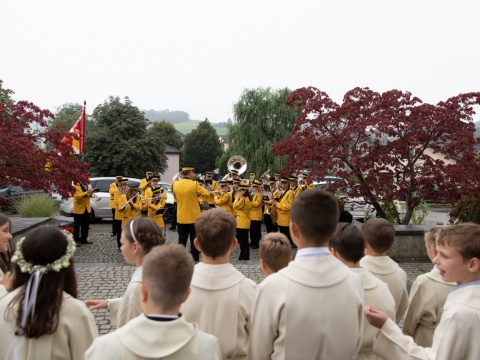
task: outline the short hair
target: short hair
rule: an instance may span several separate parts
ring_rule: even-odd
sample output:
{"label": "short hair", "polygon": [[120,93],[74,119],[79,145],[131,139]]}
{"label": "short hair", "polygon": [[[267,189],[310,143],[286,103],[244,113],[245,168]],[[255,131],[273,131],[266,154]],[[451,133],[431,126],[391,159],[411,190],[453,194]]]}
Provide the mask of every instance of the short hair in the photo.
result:
{"label": "short hair", "polygon": [[202,250],[202,253],[214,259],[219,256],[225,255],[229,250],[233,240],[236,236],[236,219],[231,213],[220,208],[216,208],[202,213],[197,219],[195,223],[196,238]]}
{"label": "short hair", "polygon": [[183,170],[180,172],[182,176],[186,176],[190,175],[190,173],[194,172],[191,170]]}
{"label": "short hair", "polygon": [[436,245],[436,238],[442,226],[435,226],[426,231],[424,236],[425,238],[425,240],[428,246],[433,246],[435,249]]}
{"label": "short hair", "polygon": [[131,243],[134,243],[135,241],[130,230],[130,224],[133,222],[132,228],[134,233],[135,238],[138,244],[142,250],[144,254],[147,254],[156,246],[165,244],[166,241],[161,229],[155,221],[150,218],[146,217],[138,217],[140,218],[129,219],[125,224],[122,230],[125,234],[125,238]]}
{"label": "short hair", "polygon": [[355,263],[359,262],[364,255],[365,243],[363,235],[361,230],[356,226],[350,223],[339,223],[337,231],[334,236],[330,239],[329,243],[329,247],[335,249],[339,253],[341,257],[347,261]]}
{"label": "short hair", "polygon": [[372,249],[377,253],[385,253],[390,250],[393,245],[395,237],[395,229],[393,225],[387,220],[382,218],[371,218],[365,222],[362,226],[361,230],[364,236],[365,241],[367,241]]}
{"label": "short hair", "polygon": [[291,221],[297,225],[305,240],[319,246],[325,246],[335,232],[338,222],[339,216],[338,203],[334,196],[328,191],[321,189],[312,189],[314,190],[301,192],[294,200],[291,209]]}
{"label": "short hair", "polygon": [[154,304],[163,308],[163,310],[169,311],[181,305],[187,295],[193,274],[194,266],[193,259],[184,246],[177,244],[168,243],[162,246],[156,247],[145,256],[143,263],[142,281],[148,288],[151,299]]}
{"label": "short hair", "polygon": [[480,259],[480,225],[473,223],[464,223],[456,225],[441,226],[436,237],[436,245],[447,246],[453,248],[460,253],[464,260],[469,260],[473,258],[477,258]]}
{"label": "short hair", "polygon": [[280,233],[272,232],[262,237],[259,243],[259,254],[261,259],[262,259],[271,271],[277,272],[288,265],[291,260],[292,251],[291,246],[288,239],[284,234]]}

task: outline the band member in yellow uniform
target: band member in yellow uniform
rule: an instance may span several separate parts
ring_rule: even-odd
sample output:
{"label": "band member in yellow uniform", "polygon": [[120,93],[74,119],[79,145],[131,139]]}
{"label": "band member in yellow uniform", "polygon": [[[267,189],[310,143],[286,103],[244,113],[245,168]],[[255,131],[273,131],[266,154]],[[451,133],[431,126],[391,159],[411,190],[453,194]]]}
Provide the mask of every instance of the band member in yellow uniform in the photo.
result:
{"label": "band member in yellow uniform", "polygon": [[[161,188],[161,195],[165,200],[166,202],[167,197],[166,193],[162,190],[164,189],[158,186],[159,178],[157,175],[152,175],[150,179],[150,183],[149,187],[148,184],[145,189],[142,193],[142,199],[149,199],[153,197],[153,191],[151,191],[155,188]],[[144,215],[148,216],[148,206],[144,206],[142,209],[142,215]]]}
{"label": "band member in yellow uniform", "polygon": [[292,175],[289,177],[290,183],[290,187],[294,194],[294,197],[296,197],[302,192],[303,188],[298,185],[298,177],[294,175]]}
{"label": "band member in yellow uniform", "polygon": [[75,190],[73,198],[73,207],[72,212],[74,220],[74,240],[78,248],[81,244],[91,244],[92,242],[88,241],[89,219],[91,210],[90,201],[92,196],[93,190],[89,184],[75,183],[73,186]]}
{"label": "band member in yellow uniform", "polygon": [[252,190],[251,194],[252,198],[252,206],[250,212],[250,218],[251,222],[250,227],[250,247],[253,249],[259,249],[259,242],[261,238],[261,226],[263,218],[262,209],[263,197],[260,191],[260,187],[261,183],[257,180],[254,180],[252,184]]}
{"label": "band member in yellow uniform", "polygon": [[184,246],[187,246],[187,240],[190,236],[191,253],[194,261],[199,261],[199,252],[195,247],[193,243],[196,236],[194,223],[200,214],[198,195],[209,196],[210,192],[205,189],[197,182],[192,180],[194,173],[194,166],[184,166],[182,169],[183,178],[174,184],[174,191],[177,201],[177,212],[178,242]]}
{"label": "band member in yellow uniform", "polygon": [[126,194],[122,195],[122,201],[116,209],[122,214],[122,228],[129,219],[136,218],[138,217],[143,206],[140,196],[138,192],[139,182],[130,180],[127,183],[128,189]]}
{"label": "band member in yellow uniform", "polygon": [[146,187],[150,185],[150,180],[153,175],[153,172],[151,171],[146,171],[146,177],[142,179],[141,178],[140,184],[140,188],[142,192],[144,192],[146,188]]}
{"label": "band member in yellow uniform", "polygon": [[[219,187],[216,181],[214,180],[213,179],[213,173],[209,171],[205,173],[205,177],[206,183],[212,182],[211,183],[211,185],[214,190],[215,191],[219,191]],[[209,203],[210,208],[212,208],[216,207],[215,204],[214,196],[210,196],[208,200],[208,205]]]}
{"label": "band member in yellow uniform", "polygon": [[289,229],[290,217],[290,211],[294,198],[294,194],[290,187],[290,180],[286,177],[281,177],[281,186],[282,188],[279,200],[278,201],[274,200],[271,206],[275,206],[278,213],[277,222],[280,232],[287,236],[293,249],[297,246],[292,242]]}
{"label": "band member in yellow uniform", "polygon": [[123,214],[116,209],[123,204],[125,200],[124,196],[127,191],[127,185],[128,179],[124,178],[118,180],[118,186],[117,190],[114,194],[114,203],[116,208],[114,220],[113,221],[117,238],[117,243],[119,250],[121,246],[120,238],[121,240],[122,226]]}
{"label": "band member in yellow uniform", "polygon": [[174,200],[174,206],[173,219],[170,228],[168,229],[174,231],[176,230],[177,222],[177,202],[174,190],[174,184],[182,178],[181,172],[179,172],[173,179],[170,185],[170,188],[173,194]]}
{"label": "band member in yellow uniform", "polygon": [[152,194],[152,198],[147,198],[146,202],[148,209],[148,217],[154,220],[157,225],[161,228],[165,228],[165,224],[163,218],[163,214],[166,202],[166,198],[163,197],[164,189],[161,187],[156,187],[151,189]]}
{"label": "band member in yellow uniform", "polygon": [[276,223],[272,217],[272,214],[276,215],[275,214],[276,209],[273,209],[272,204],[274,200],[280,198],[280,193],[276,186],[277,182],[273,176],[269,179],[271,199],[264,198],[264,206],[265,204],[264,213],[264,221],[266,228],[267,233],[274,232],[278,232],[278,227]]}
{"label": "band member in yellow uniform", "polygon": [[[200,195],[199,194],[198,199],[200,210],[201,213],[208,211],[210,208],[210,206],[208,202],[210,197],[210,195],[206,196],[207,195]],[[205,187],[205,180],[201,179],[197,179],[197,181],[204,189]]]}
{"label": "band member in yellow uniform", "polygon": [[236,193],[238,192],[240,184],[241,184],[241,180],[237,178],[233,180],[233,185],[231,193],[232,195],[232,213],[235,217],[236,215],[236,210],[233,206],[233,202],[235,201],[236,197]]}
{"label": "band member in yellow uniform", "polygon": [[277,189],[281,190],[281,176],[280,172],[274,172],[274,177],[277,185]]}
{"label": "band member in yellow uniform", "polygon": [[239,179],[239,175],[237,170],[231,170],[230,172],[232,180]]}
{"label": "band member in yellow uniform", "polygon": [[240,245],[240,253],[239,260],[249,260],[249,248],[248,235],[250,227],[250,217],[251,203],[252,199],[249,190],[249,185],[245,184],[240,184],[239,189],[236,194],[236,198],[233,204],[233,207],[236,211],[236,218],[237,226],[236,233],[237,239]]}
{"label": "band member in yellow uniform", "polygon": [[[112,213],[112,218],[114,221],[115,217],[115,208],[116,210],[115,193],[117,192],[118,188],[118,181],[122,179],[123,177],[119,175],[117,176],[116,177],[116,181],[110,184],[109,192],[110,196],[109,208],[110,206]],[[112,221],[112,232],[111,236],[115,236],[116,234],[115,223],[116,222]]]}
{"label": "band member in yellow uniform", "polygon": [[229,191],[229,188],[228,181],[220,181],[219,184],[220,188],[220,192],[216,193],[214,198],[216,206],[225,210],[228,212],[232,213],[233,206],[232,199],[232,195]]}

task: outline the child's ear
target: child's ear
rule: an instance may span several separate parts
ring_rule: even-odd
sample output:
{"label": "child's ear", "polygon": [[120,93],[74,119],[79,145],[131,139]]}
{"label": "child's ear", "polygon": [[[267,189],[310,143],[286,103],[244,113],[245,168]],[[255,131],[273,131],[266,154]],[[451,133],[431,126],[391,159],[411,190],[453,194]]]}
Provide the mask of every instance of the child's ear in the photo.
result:
{"label": "child's ear", "polygon": [[370,248],[369,242],[367,240],[363,241],[365,242],[365,248]]}
{"label": "child's ear", "polygon": [[238,242],[237,238],[234,238],[232,241],[229,251],[232,252],[235,250],[238,244]]}
{"label": "child's ear", "polygon": [[194,245],[196,249],[200,252],[202,252],[201,248],[197,239],[196,237],[194,240]]}
{"label": "child's ear", "polygon": [[186,302],[191,293],[191,286],[190,288],[189,286],[188,291],[185,297],[185,298],[182,302],[182,303]]}
{"label": "child's ear", "polygon": [[334,257],[338,258],[338,254],[336,250],[333,248],[329,248],[329,249],[331,253]]}
{"label": "child's ear", "polygon": [[148,290],[147,286],[143,283],[140,283],[141,301],[142,303],[146,303],[148,299]]}
{"label": "child's ear", "polygon": [[479,272],[480,270],[480,259],[475,257],[471,259],[470,258],[468,266],[468,270],[473,273],[474,272]]}
{"label": "child's ear", "polygon": [[290,233],[292,237],[299,238],[300,232],[299,228],[297,224],[293,222],[290,222],[290,226],[289,224],[290,229]]}

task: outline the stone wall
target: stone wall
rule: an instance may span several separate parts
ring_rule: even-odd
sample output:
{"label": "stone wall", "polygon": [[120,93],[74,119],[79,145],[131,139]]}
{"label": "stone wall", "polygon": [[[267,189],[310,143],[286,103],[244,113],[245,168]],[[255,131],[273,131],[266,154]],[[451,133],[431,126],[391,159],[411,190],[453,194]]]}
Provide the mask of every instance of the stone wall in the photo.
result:
{"label": "stone wall", "polygon": [[417,226],[411,225],[395,225],[396,236],[393,248],[386,254],[398,262],[429,261],[425,246],[424,233],[433,226],[431,225],[421,225]]}

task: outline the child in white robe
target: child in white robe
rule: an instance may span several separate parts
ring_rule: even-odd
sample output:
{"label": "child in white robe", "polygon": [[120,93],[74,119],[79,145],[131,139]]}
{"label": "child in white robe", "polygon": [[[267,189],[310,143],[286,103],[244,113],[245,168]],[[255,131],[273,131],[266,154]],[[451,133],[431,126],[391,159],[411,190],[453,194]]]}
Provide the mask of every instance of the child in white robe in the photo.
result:
{"label": "child in white robe", "polygon": [[290,261],[292,261],[292,253],[291,246],[288,239],[284,234],[276,232],[272,232],[262,237],[259,244],[260,268],[263,274],[267,276],[277,272],[287,266]]}
{"label": "child in white robe", "polygon": [[107,309],[110,311],[110,324],[119,328],[126,324],[130,320],[136,317],[142,313],[140,305],[140,291],[139,287],[142,281],[142,265],[144,257],[156,246],[161,245],[165,243],[165,239],[160,227],[152,219],[145,217],[128,220],[121,232],[121,250],[126,262],[131,264],[135,264],[136,268],[131,280],[128,285],[123,297],[119,298],[103,300],[86,300],[85,302],[90,310]]}
{"label": "child in white robe", "polygon": [[365,307],[365,315],[370,324],[380,329],[374,341],[373,352],[382,358],[395,359],[480,360],[480,342],[478,338],[480,331],[480,225],[471,223],[458,224],[460,225],[443,226],[439,231],[436,237],[436,246],[437,254],[432,261],[438,269],[444,282],[455,282],[459,285],[452,289],[443,308],[443,312],[440,322],[435,329],[432,348],[425,348],[417,345],[410,336],[403,335],[401,331],[395,323],[388,319],[386,315],[370,306]]}
{"label": "child in white robe", "polygon": [[368,270],[378,278],[387,284],[396,304],[396,313],[395,317],[397,324],[402,320],[408,306],[407,275],[405,271],[385,253],[392,248],[395,238],[395,230],[393,226],[389,221],[379,218],[373,218],[366,221],[362,226],[362,231],[365,241],[365,257],[361,260],[360,265]]}
{"label": "child in white robe", "polygon": [[0,213],[0,297],[1,297],[11,290],[12,285],[13,281],[13,277],[10,260],[12,252],[12,244],[11,223],[9,218],[3,214]]}
{"label": "child in white robe", "polygon": [[202,262],[195,265],[191,286],[191,294],[187,300],[181,307],[181,311],[187,321],[197,323],[200,330],[215,335],[218,339],[223,358],[243,358],[247,355],[249,340],[251,316],[257,284],[251,280],[247,278],[229,263],[229,256],[238,244],[236,237],[236,219],[232,214],[220,209],[211,209],[200,215],[195,222],[196,236],[194,244],[202,254]]}
{"label": "child in white robe", "polygon": [[[364,255],[364,239],[361,230],[356,226],[349,223],[340,223],[336,233],[329,242],[329,247],[332,254],[348,267],[353,272],[362,279],[364,291],[364,300],[365,304],[370,304],[387,314],[389,318],[395,321],[396,306],[393,297],[388,290],[388,286],[377,278],[366,269],[360,266],[360,260]],[[375,360],[380,359],[372,353],[374,335],[377,333],[377,329],[365,321],[363,329],[363,334],[362,347],[356,358],[358,360]]]}
{"label": "child in white robe", "polygon": [[84,360],[97,359],[101,360],[116,359],[130,360],[147,359],[183,360],[187,359],[198,360],[218,360],[222,358],[217,339],[212,335],[204,333],[198,329],[198,325],[187,322],[184,316],[179,313],[181,303],[187,299],[190,292],[189,288],[194,266],[192,258],[182,245],[167,244],[155,248],[146,256],[144,262],[143,281],[140,286],[141,294],[141,304],[143,313],[116,331],[99,338],[95,341],[85,354]]}
{"label": "child in white robe", "polygon": [[[457,284],[444,282],[438,269],[435,266],[429,273],[423,274],[417,277],[411,288],[409,299],[409,306],[406,313],[403,328],[403,333],[412,336],[417,345],[425,347],[431,347],[433,342],[433,337],[435,329],[441,318],[443,308],[450,290]],[[429,258],[432,262],[437,253],[435,245],[435,236],[441,227],[437,226],[428,230],[425,234],[425,244]]]}
{"label": "child in white robe", "polygon": [[0,359],[53,359],[80,360],[98,334],[94,319],[83,302],[77,299],[77,284],[72,256],[77,246],[71,234],[64,232],[53,226],[42,226],[31,231],[17,243],[17,249],[11,260],[14,273],[13,290],[0,299]]}
{"label": "child in white robe", "polygon": [[280,271],[269,276],[258,286],[255,300],[250,337],[249,359],[355,359],[362,343],[363,315],[363,288],[361,280],[342,263],[330,254],[327,245],[335,231],[339,218],[337,201],[331,193],[320,189],[301,192],[295,199],[291,207],[290,234],[298,249],[295,259]]}

